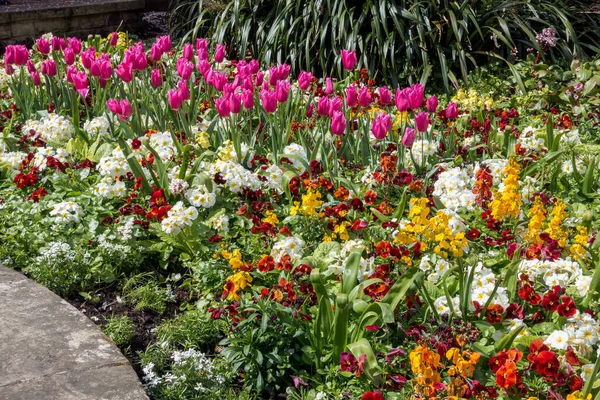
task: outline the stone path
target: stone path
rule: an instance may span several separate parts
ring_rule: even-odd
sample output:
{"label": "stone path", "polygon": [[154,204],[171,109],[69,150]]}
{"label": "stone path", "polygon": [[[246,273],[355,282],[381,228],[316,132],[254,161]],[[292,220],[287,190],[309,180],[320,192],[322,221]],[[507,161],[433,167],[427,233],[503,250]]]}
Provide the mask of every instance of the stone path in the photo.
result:
{"label": "stone path", "polygon": [[148,400],[137,376],[125,357],[91,321],[64,300],[19,273],[0,266],[0,400]]}

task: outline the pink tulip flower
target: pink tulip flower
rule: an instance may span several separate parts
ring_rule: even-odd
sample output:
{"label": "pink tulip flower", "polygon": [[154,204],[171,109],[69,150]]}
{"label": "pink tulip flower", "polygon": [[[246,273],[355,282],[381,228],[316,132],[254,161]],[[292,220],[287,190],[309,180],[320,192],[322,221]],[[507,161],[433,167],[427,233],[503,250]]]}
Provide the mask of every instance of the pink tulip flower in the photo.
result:
{"label": "pink tulip flower", "polygon": [[342,50],[341,49],[342,64],[345,70],[353,70],[357,62],[357,60],[356,51]]}

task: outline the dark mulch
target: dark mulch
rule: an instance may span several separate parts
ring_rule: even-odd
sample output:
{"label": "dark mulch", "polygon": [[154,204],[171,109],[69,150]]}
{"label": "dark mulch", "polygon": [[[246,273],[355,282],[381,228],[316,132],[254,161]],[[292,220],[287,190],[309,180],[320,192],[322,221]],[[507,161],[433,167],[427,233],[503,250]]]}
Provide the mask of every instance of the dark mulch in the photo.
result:
{"label": "dark mulch", "polygon": [[152,343],[156,340],[155,328],[164,320],[171,319],[180,313],[180,308],[183,303],[190,302],[189,291],[186,289],[177,287],[172,290],[175,297],[175,303],[168,303],[165,312],[161,314],[151,312],[136,310],[126,304],[110,289],[105,289],[95,292],[94,295],[99,297],[100,301],[93,303],[85,299],[78,294],[66,300],[98,325],[102,327],[111,316],[117,317],[123,315],[128,315],[134,324],[135,330],[132,340],[128,348],[121,348],[124,354],[129,360],[141,380],[143,375],[138,354],[138,352],[143,351]]}

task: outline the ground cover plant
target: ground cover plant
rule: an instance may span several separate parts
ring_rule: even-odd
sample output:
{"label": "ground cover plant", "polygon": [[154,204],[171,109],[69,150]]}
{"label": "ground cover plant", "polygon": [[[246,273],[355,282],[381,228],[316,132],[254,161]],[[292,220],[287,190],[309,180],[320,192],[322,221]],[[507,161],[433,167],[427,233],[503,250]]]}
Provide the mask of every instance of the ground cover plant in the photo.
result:
{"label": "ground cover plant", "polygon": [[262,65],[256,60],[227,60],[225,46],[204,41],[174,44],[167,35],[145,44],[116,33],[106,38],[75,39],[44,35],[31,48],[7,46],[0,75],[1,110],[0,173],[0,263],[20,270],[85,309],[134,361],[149,394],[156,399],[264,398],[315,399],[527,398],[588,399],[598,396],[600,280],[596,212],[599,206],[598,145],[600,60],[557,65],[533,55],[508,71],[489,65],[469,75],[469,88],[438,97],[419,84],[395,88],[376,84],[366,69],[355,68],[361,55],[341,48],[338,62],[344,67],[344,79],[317,77],[304,70],[294,77],[288,64]]}

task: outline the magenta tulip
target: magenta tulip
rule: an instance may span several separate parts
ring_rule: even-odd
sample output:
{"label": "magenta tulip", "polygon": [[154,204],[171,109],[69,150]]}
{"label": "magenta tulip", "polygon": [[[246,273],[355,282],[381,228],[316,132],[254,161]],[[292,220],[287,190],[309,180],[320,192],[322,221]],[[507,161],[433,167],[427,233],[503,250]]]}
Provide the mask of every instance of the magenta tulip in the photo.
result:
{"label": "magenta tulip", "polygon": [[189,61],[193,61],[194,54],[194,50],[192,45],[190,44],[184,44],[183,49],[183,54],[182,52],[183,57]]}
{"label": "magenta tulip", "polygon": [[458,111],[456,103],[450,102],[446,110],[446,118],[451,119],[456,119],[458,115]]}
{"label": "magenta tulip", "polygon": [[196,41],[196,51],[198,51],[202,49],[204,50],[208,50],[208,45],[206,39],[202,38],[197,38]]}
{"label": "magenta tulip", "polygon": [[339,111],[341,111],[343,107],[343,101],[340,97],[335,97],[330,101],[329,116],[332,116],[334,112]]}
{"label": "magenta tulip", "polygon": [[161,58],[163,54],[163,52],[160,46],[156,43],[152,44],[150,53],[152,61],[159,61]]}
{"label": "magenta tulip", "polygon": [[27,69],[29,73],[36,72],[36,69],[32,59],[31,61],[31,59],[27,61]]}
{"label": "magenta tulip", "polygon": [[172,43],[171,38],[169,35],[165,35],[158,38],[155,41],[159,47],[162,51],[162,53],[167,53],[171,51],[172,47]]}
{"label": "magenta tulip", "polygon": [[72,76],[78,72],[76,67],[75,65],[67,66],[66,77],[67,82],[72,83],[73,83],[73,81]]}
{"label": "magenta tulip", "polygon": [[198,67],[198,71],[204,76],[212,69],[208,60],[200,59],[199,59],[197,67]]}
{"label": "magenta tulip", "polygon": [[413,144],[416,138],[416,132],[414,129],[406,127],[402,140],[402,145],[406,147],[411,147]]}
{"label": "magenta tulip", "polygon": [[418,109],[423,101],[424,97],[424,87],[420,84],[413,84],[407,91],[407,95],[409,107],[413,110]]}
{"label": "magenta tulip", "polygon": [[298,77],[298,85],[301,90],[307,90],[310,85],[310,83],[312,79],[312,73],[304,71],[301,71]]}
{"label": "magenta tulip", "polygon": [[370,105],[372,101],[372,97],[369,92],[367,88],[368,87],[363,86],[360,90],[358,99],[361,106],[366,108]]}
{"label": "magenta tulip", "polygon": [[384,86],[385,87],[380,87],[378,90],[379,94],[379,98],[382,105],[389,105],[392,101],[392,94],[388,88]]}
{"label": "magenta tulip", "polygon": [[260,68],[260,64],[257,60],[253,59],[251,61],[250,59],[249,65],[251,73],[254,74],[258,73],[258,72]]}
{"label": "magenta tulip", "polygon": [[276,88],[277,98],[278,102],[283,103],[285,103],[288,99],[289,95],[290,85],[289,81],[285,80],[286,81],[281,81],[277,82]]}
{"label": "magenta tulip", "polygon": [[229,97],[229,106],[232,114],[239,114],[241,110],[242,102],[242,95],[238,92],[233,92]]}
{"label": "magenta tulip", "polygon": [[287,64],[281,64],[277,66],[277,71],[278,79],[280,80],[284,80],[288,78],[291,68],[291,66]]}
{"label": "magenta tulip", "polygon": [[127,99],[115,100],[117,99],[111,99],[106,102],[106,104],[109,110],[113,113],[118,115],[118,117],[124,121],[126,121],[128,117],[132,115],[132,107]]}
{"label": "magenta tulip", "polygon": [[266,89],[263,88],[260,92],[259,95],[263,107],[267,113],[272,113],[276,111],[277,105],[277,94],[275,91]]}
{"label": "magenta tulip", "polygon": [[67,65],[73,65],[75,61],[75,55],[74,51],[70,48],[66,48],[63,52],[64,56],[64,60]]}
{"label": "magenta tulip", "polygon": [[317,114],[320,116],[325,116],[329,115],[330,106],[331,106],[329,97],[323,96],[318,99],[317,106]]}
{"label": "magenta tulip", "polygon": [[254,106],[254,100],[253,91],[248,89],[243,88],[245,89],[242,89],[242,100],[243,104],[246,109],[252,109]]}
{"label": "magenta tulip", "polygon": [[401,112],[405,112],[407,111],[409,106],[408,103],[408,99],[407,99],[405,90],[402,90],[398,89],[395,94],[395,100],[396,108]]}
{"label": "magenta tulip", "polygon": [[133,68],[132,64],[123,62],[122,63],[118,65],[115,71],[116,74],[125,82],[131,82],[133,78],[133,71],[132,73]]}
{"label": "magenta tulip", "polygon": [[385,113],[381,113],[373,120],[372,125],[372,132],[374,137],[380,140],[385,138],[388,132],[391,130],[392,126],[391,116]]}
{"label": "magenta tulip", "polygon": [[331,128],[332,134],[339,136],[343,136],[344,133],[346,128],[346,120],[343,112],[339,111],[337,111],[333,113],[331,120]]}
{"label": "magenta tulip", "polygon": [[170,107],[174,110],[178,110],[181,108],[183,101],[183,97],[180,91],[176,89],[170,89],[168,92],[168,98]]}
{"label": "magenta tulip", "polygon": [[226,73],[214,72],[212,76],[212,86],[216,88],[215,89],[222,92],[228,80]]}
{"label": "magenta tulip", "polygon": [[307,108],[306,113],[306,117],[308,118],[312,118],[314,111],[314,103],[310,103]]}
{"label": "magenta tulip", "polygon": [[218,112],[219,116],[223,118],[227,118],[230,114],[231,110],[230,108],[229,99],[227,98],[222,97],[220,98],[215,99],[215,106]]}
{"label": "magenta tulip", "polygon": [[89,86],[87,74],[84,72],[76,72],[71,75],[72,81],[77,92],[84,98],[86,98],[89,91]]}
{"label": "magenta tulip", "polygon": [[225,54],[225,46],[221,44],[217,44],[216,46],[216,50],[214,56],[214,58],[215,62],[219,63],[223,62]]}
{"label": "magenta tulip", "polygon": [[12,65],[10,64],[15,64],[19,66],[23,66],[26,65],[29,58],[28,51],[26,47],[22,45],[8,45],[5,50],[5,64]]}
{"label": "magenta tulip", "polygon": [[55,36],[52,39],[52,49],[55,51],[59,51],[65,48],[66,46],[66,44],[65,39]]}
{"label": "magenta tulip", "polygon": [[56,75],[57,73],[57,69],[56,64],[54,60],[48,60],[41,63],[41,73],[45,75],[52,76],[52,77]]}
{"label": "magenta tulip", "polygon": [[[68,39],[67,37],[68,48],[72,49],[75,55],[81,53],[82,48],[82,44],[81,40],[77,38],[69,37]],[[65,47],[65,49],[63,51],[67,49]]]}
{"label": "magenta tulip", "polygon": [[186,59],[182,57],[177,60],[176,67],[177,72],[180,77],[185,80],[188,80],[191,76],[194,69],[194,64]]}
{"label": "magenta tulip", "polygon": [[41,80],[39,75],[36,71],[32,71],[31,73],[30,71],[30,75],[33,81],[35,86],[39,86],[41,84]]}
{"label": "magenta tulip", "polygon": [[353,85],[352,85],[347,87],[345,91],[346,95],[346,105],[349,107],[355,107],[358,100],[358,92],[355,86]]}
{"label": "magenta tulip", "polygon": [[332,79],[329,77],[327,77],[325,83],[325,92],[327,95],[331,95],[334,91],[334,87]]}
{"label": "magenta tulip", "polygon": [[355,51],[343,50],[341,50],[342,64],[345,70],[353,70],[357,62],[357,58],[356,53]]}
{"label": "magenta tulip", "polygon": [[47,40],[43,38],[40,38],[36,40],[37,49],[40,53],[45,55],[49,54],[50,50],[50,44]]}
{"label": "magenta tulip", "polygon": [[256,75],[255,80],[255,86],[258,87],[262,86],[262,85],[264,81],[264,73],[260,72],[259,71]]}
{"label": "magenta tulip", "polygon": [[85,69],[90,69],[93,61],[96,59],[96,52],[94,48],[90,47],[84,51],[81,55],[81,60],[82,64]]}
{"label": "magenta tulip", "polygon": [[181,95],[183,100],[189,100],[190,98],[190,94],[186,81],[182,80],[181,79],[178,83],[177,88]]}
{"label": "magenta tulip", "polygon": [[161,70],[155,69],[151,71],[151,83],[153,87],[157,88],[161,86],[162,86],[163,80],[160,71]]}
{"label": "magenta tulip", "polygon": [[415,124],[418,132],[426,132],[429,124],[429,117],[427,113],[425,112],[419,112],[415,117]]}
{"label": "magenta tulip", "polygon": [[112,32],[110,35],[110,40],[109,42],[110,46],[116,46],[118,41],[118,33],[116,32]]}
{"label": "magenta tulip", "polygon": [[427,100],[427,109],[429,113],[435,113],[437,109],[439,102],[437,97],[435,96],[430,96]]}

